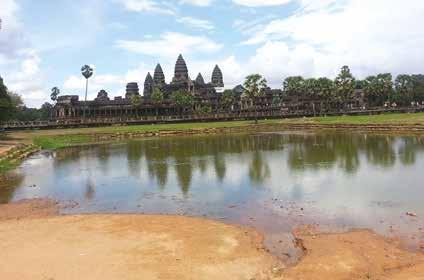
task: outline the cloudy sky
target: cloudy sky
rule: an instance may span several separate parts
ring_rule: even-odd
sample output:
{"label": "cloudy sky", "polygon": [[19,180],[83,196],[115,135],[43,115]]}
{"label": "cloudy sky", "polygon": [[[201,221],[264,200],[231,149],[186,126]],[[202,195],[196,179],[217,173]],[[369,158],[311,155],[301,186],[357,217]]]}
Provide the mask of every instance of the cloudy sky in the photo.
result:
{"label": "cloudy sky", "polygon": [[147,71],[152,72],[157,62],[161,62],[168,83],[171,79],[175,61],[179,53],[184,54],[192,79],[200,72],[209,81],[214,64],[219,64],[223,72],[226,87],[230,88],[242,82],[248,73],[262,73],[272,87],[280,87],[285,76],[293,75],[334,77],[341,65],[349,65],[358,79],[377,72],[408,73],[424,73],[424,0],[174,0],[167,1],[157,0],[0,0],[0,16],[2,23],[0,34],[0,74],[10,89],[22,95],[29,106],[38,106],[49,99],[50,89],[57,85],[63,94],[78,94],[83,97],[85,83],[80,73],[81,65],[88,64],[95,66],[95,76],[90,80],[89,97],[93,98],[102,87],[112,96],[123,95],[126,82],[137,81],[141,88]]}

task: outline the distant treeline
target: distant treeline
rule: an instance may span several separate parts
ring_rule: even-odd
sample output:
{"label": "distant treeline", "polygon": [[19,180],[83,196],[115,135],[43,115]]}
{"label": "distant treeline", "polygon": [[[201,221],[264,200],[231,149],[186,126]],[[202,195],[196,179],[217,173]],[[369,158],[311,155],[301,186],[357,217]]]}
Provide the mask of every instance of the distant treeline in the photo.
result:
{"label": "distant treeline", "polygon": [[409,106],[413,102],[424,102],[424,75],[399,75],[393,80],[392,74],[388,73],[384,73],[368,77],[363,80],[358,80],[352,75],[348,66],[344,66],[334,81],[325,77],[319,78],[313,78],[305,79],[300,76],[295,76],[286,78],[283,83],[283,90],[285,95],[293,97],[303,97],[316,99],[320,99],[331,102],[338,102],[342,103],[347,102],[354,97],[355,90],[359,89],[363,90],[364,96],[369,106],[383,106],[385,102],[396,103],[398,105]]}
{"label": "distant treeline", "polygon": [[34,108],[30,108],[26,107],[20,95],[16,93],[10,92],[4,83],[2,78],[0,76],[0,122],[9,120],[28,121],[41,120],[45,120],[49,119],[53,106],[48,102],[44,103],[40,109]]}

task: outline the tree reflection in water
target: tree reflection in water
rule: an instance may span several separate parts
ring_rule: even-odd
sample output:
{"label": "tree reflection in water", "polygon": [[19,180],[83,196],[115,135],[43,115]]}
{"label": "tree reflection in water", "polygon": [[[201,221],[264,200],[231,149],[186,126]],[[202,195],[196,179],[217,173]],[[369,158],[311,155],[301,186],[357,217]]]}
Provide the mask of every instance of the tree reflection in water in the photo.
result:
{"label": "tree reflection in water", "polygon": [[[387,168],[393,167],[397,161],[405,165],[410,165],[415,162],[417,153],[424,150],[424,139],[419,137],[398,137],[389,135],[334,133],[326,132],[324,133],[277,133],[253,135],[197,136],[187,137],[167,137],[128,142],[125,147],[129,176],[140,177],[144,168],[146,168],[148,176],[155,181],[158,187],[163,190],[168,183],[170,169],[174,170],[179,187],[184,194],[189,193],[193,176],[196,172],[205,175],[211,167],[219,183],[224,182],[229,173],[228,166],[228,157],[236,157],[240,165],[245,165],[250,182],[254,185],[261,185],[272,176],[268,156],[279,157],[287,162],[287,167],[293,172],[315,171],[329,169],[336,166],[345,172],[353,174],[357,171],[361,163]],[[72,148],[56,151],[57,155],[54,160],[56,165],[66,163],[82,156],[89,151],[95,153],[103,173],[107,174],[109,170],[111,154],[109,145],[108,146],[86,147]]]}

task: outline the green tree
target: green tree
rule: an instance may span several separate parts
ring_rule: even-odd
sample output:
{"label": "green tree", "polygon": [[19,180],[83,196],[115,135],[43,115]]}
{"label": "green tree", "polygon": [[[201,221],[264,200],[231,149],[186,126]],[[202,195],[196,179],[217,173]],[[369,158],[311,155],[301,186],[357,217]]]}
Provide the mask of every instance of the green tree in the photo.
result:
{"label": "green tree", "polygon": [[173,93],[171,98],[175,105],[179,108],[180,112],[181,117],[182,116],[184,111],[188,108],[192,106],[194,102],[194,98],[193,97],[188,91],[182,90],[178,90]]}
{"label": "green tree", "polygon": [[131,103],[135,108],[137,118],[138,116],[138,108],[141,104],[142,103],[142,99],[140,95],[136,94],[131,96]]}
{"label": "green tree", "polygon": [[283,90],[286,95],[290,97],[293,97],[297,99],[301,97],[305,92],[305,81],[303,77],[299,76],[293,76],[291,77],[287,77],[283,82]]}
{"label": "green tree", "polygon": [[13,111],[13,106],[12,101],[7,88],[3,81],[2,77],[0,75],[0,121],[4,121],[8,120],[12,117]]}
{"label": "green tree", "polygon": [[424,75],[420,74],[416,75],[412,75],[412,77],[414,88],[413,90],[414,94],[414,100],[418,102],[423,102],[424,100]]}
{"label": "green tree", "polygon": [[155,87],[151,95],[151,100],[152,102],[155,106],[156,112],[156,116],[158,116],[158,111],[159,107],[162,103],[164,99],[164,95],[163,93],[159,88]]}
{"label": "green tree", "polygon": [[46,120],[50,119],[53,108],[53,105],[47,102],[45,102],[41,107],[39,111],[40,111],[40,116],[41,120]]}
{"label": "green tree", "polygon": [[344,65],[341,69],[341,71],[335,80],[335,87],[337,100],[346,107],[348,101],[352,99],[353,98],[356,85],[356,83],[355,79],[351,73],[349,67]]}
{"label": "green tree", "polygon": [[265,94],[265,90],[267,87],[267,82],[265,78],[258,74],[253,74],[246,77],[244,84],[245,91],[243,93],[244,97],[248,99],[250,103],[251,106],[253,106],[255,113],[255,123],[259,122],[258,121],[257,116],[257,100]]}
{"label": "green tree", "polygon": [[384,74],[379,74],[376,76],[370,76],[366,78],[363,82],[363,87],[364,93],[368,101],[369,106],[382,106],[389,98],[392,94],[393,87],[392,76],[389,72]]}
{"label": "green tree", "polygon": [[[334,100],[335,96],[335,86],[333,81],[332,80],[325,77],[317,78],[317,82],[318,92],[317,92],[319,99],[326,103],[326,109],[329,110],[331,102]],[[323,107],[321,104],[321,108]]]}
{"label": "green tree", "polygon": [[227,112],[231,110],[231,106],[233,105],[234,101],[234,95],[232,90],[227,89],[226,91],[225,89],[221,97],[220,104],[223,110]]}
{"label": "green tree", "polygon": [[409,75],[401,74],[396,77],[395,82],[395,96],[394,101],[405,105],[410,103],[413,99],[413,95],[414,85],[412,77]]}

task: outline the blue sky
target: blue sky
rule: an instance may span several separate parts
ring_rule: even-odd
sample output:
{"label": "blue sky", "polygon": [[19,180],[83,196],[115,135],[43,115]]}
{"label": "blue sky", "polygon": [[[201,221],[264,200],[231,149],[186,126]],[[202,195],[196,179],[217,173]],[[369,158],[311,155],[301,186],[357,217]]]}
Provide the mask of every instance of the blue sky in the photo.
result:
{"label": "blue sky", "polygon": [[172,77],[173,67],[178,54],[182,53],[186,60],[192,79],[200,72],[209,81],[214,64],[219,64],[223,72],[226,87],[230,88],[242,82],[244,77],[251,73],[262,73],[272,87],[281,87],[282,80],[289,75],[320,76],[334,77],[341,66],[347,64],[359,79],[378,72],[407,73],[422,73],[424,62],[424,32],[422,28],[424,9],[424,1],[418,0],[401,1],[397,0],[178,0],[171,1],[151,0],[39,0],[0,0],[0,16],[3,22],[0,32],[0,74],[10,89],[22,95],[29,106],[38,106],[49,99],[50,89],[57,85],[63,94],[78,94],[83,97],[84,81],[79,71],[83,64],[94,65],[95,74],[90,81],[89,97],[93,98],[101,88],[107,90],[110,96],[123,95],[126,82],[138,81],[140,89],[148,70],[152,72],[157,62],[161,62],[168,83]]}

